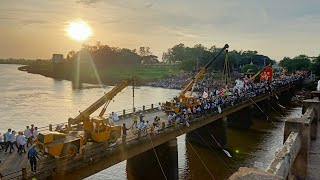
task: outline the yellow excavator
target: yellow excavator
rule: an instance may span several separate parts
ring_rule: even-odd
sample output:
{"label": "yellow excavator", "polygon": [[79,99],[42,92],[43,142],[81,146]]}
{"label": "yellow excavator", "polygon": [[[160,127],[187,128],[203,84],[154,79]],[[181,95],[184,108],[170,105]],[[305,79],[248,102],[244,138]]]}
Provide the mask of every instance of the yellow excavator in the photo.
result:
{"label": "yellow excavator", "polygon": [[[42,153],[57,157],[67,157],[69,158],[75,156],[79,152],[81,148],[87,141],[100,142],[107,142],[112,143],[116,141],[121,135],[121,126],[115,125],[110,125],[109,120],[103,117],[107,107],[113,98],[133,81],[133,77],[131,79],[124,81],[119,85],[115,87],[95,102],[85,110],[81,112],[77,117],[68,119],[68,126],[64,129],[62,129],[55,131],[40,132],[38,136],[37,147]],[[95,117],[89,117],[93,113],[103,105],[104,106],[99,115]]]}
{"label": "yellow excavator", "polygon": [[[192,79],[179,94],[179,95],[169,102],[162,103],[162,110],[166,112],[167,113],[173,112],[178,113],[180,110],[181,105],[182,105],[187,108],[192,108],[198,106],[199,104],[194,96],[192,96],[194,86],[198,81],[199,79],[213,63],[223,51],[229,48],[229,44],[225,44],[225,46],[208,62]],[[185,94],[189,91],[190,91],[190,95],[188,96]]]}

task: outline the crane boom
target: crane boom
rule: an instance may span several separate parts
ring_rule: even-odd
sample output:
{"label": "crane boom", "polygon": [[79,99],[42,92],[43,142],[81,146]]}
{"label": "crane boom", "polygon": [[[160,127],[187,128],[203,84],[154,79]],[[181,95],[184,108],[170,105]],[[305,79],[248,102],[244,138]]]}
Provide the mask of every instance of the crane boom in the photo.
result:
{"label": "crane boom", "polygon": [[195,76],[185,87],[179,94],[178,98],[182,98],[185,97],[186,92],[188,92],[192,87],[206,71],[212,64],[222,52],[228,48],[229,48],[229,45],[227,44],[225,44],[225,46],[210,60]]}
{"label": "crane boom", "polygon": [[[68,121],[69,126],[73,124],[76,124],[81,122],[87,119],[89,119],[89,116],[98,109],[106,103],[108,104],[114,97],[115,96],[125,88],[132,82],[133,82],[133,77],[132,79],[126,80],[124,81],[120,84],[115,87],[110,91],[103,96],[91,105],[85,110],[78,115],[77,117],[73,118],[69,118]],[[99,116],[102,116],[105,111],[106,106],[105,106]]]}

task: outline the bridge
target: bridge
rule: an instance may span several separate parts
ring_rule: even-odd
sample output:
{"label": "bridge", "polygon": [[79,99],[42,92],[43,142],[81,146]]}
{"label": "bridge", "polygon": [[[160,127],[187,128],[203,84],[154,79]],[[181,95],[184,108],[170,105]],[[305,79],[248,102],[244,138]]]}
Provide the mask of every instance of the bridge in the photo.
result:
{"label": "bridge", "polygon": [[274,159],[270,163],[268,168],[264,171],[253,168],[245,167],[240,167],[238,171],[231,176],[229,180],[271,179],[307,179],[311,180],[315,179],[319,179],[320,163],[319,149],[320,147],[320,126],[317,125],[320,120],[320,92],[312,92],[313,96],[316,96],[312,99],[303,100],[302,112],[303,116],[299,118],[290,119],[285,122],[283,146],[276,151]]}
{"label": "bridge", "polygon": [[[71,159],[46,158],[42,157],[38,164],[37,174],[33,174],[29,171],[30,167],[25,154],[23,157],[17,156],[10,156],[0,153],[1,164],[0,171],[3,175],[3,179],[30,179],[34,177],[42,179],[49,177],[55,179],[82,179],[105,169],[122,161],[127,159],[127,170],[131,172],[139,177],[145,171],[162,171],[166,174],[168,179],[177,179],[178,175],[177,158],[177,142],[176,137],[181,135],[187,133],[187,139],[191,141],[198,138],[193,138],[192,131],[197,130],[204,137],[211,135],[205,133],[201,133],[201,129],[207,126],[222,129],[215,135],[219,144],[226,145],[226,138],[224,134],[226,130],[226,124],[230,115],[248,109],[253,108],[259,103],[277,97],[288,100],[293,95],[297,84],[302,83],[297,80],[278,88],[271,93],[262,94],[242,101],[233,106],[223,108],[222,113],[215,113],[209,112],[200,117],[191,119],[189,128],[181,124],[167,125],[167,114],[152,106],[148,109],[142,109],[145,115],[144,119],[151,122],[155,116],[160,117],[161,121],[160,133],[153,133],[150,129],[145,133],[140,134],[135,131],[129,131],[126,139],[119,139],[116,145],[112,146],[106,143],[88,143],[81,151],[78,155]],[[131,113],[124,113],[116,124],[120,125],[123,123],[132,124]],[[154,168],[147,163],[156,163],[161,160],[162,168]],[[54,128],[50,125],[50,129]],[[192,135],[188,138],[188,134]],[[156,153],[157,157],[154,157]]]}

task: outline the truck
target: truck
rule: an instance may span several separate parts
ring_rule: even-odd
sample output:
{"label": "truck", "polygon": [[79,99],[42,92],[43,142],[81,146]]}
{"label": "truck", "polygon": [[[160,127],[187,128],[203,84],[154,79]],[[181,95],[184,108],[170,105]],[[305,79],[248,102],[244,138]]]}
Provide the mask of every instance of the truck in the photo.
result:
{"label": "truck", "polygon": [[[121,126],[115,125],[111,125],[108,119],[103,117],[107,107],[113,98],[133,81],[134,81],[132,77],[131,79],[124,81],[120,84],[104,95],[99,99],[83,111],[79,113],[77,117],[68,119],[68,124],[65,129],[60,129],[56,131],[50,131],[40,132],[38,136],[37,144],[37,148],[44,154],[48,154],[55,157],[63,157],[70,158],[75,156],[85,144],[89,141],[100,143],[102,142],[113,143],[121,136]],[[103,106],[104,106],[98,116],[91,117],[89,116],[98,109]]]}

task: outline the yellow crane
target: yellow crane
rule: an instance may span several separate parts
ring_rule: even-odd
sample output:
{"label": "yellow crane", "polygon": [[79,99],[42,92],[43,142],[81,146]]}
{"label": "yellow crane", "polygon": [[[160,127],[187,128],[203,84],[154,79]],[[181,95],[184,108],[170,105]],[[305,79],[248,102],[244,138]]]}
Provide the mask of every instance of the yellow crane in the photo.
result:
{"label": "yellow crane", "polygon": [[[187,108],[192,108],[199,105],[199,104],[194,96],[192,96],[194,84],[195,85],[199,79],[213,63],[221,53],[225,50],[229,48],[229,46],[230,45],[226,44],[225,45],[209,62],[198,72],[184,88],[175,99],[168,102],[162,104],[162,108],[166,113],[173,112],[177,113],[180,111],[180,107],[179,103],[180,103]],[[190,95],[188,96],[185,94],[189,91],[190,91]]]}
{"label": "yellow crane", "polygon": [[[133,78],[130,79],[122,82],[122,83],[115,87],[79,114],[77,117],[68,119],[68,129],[64,129],[64,132],[51,131],[43,132],[39,133],[38,138],[37,145],[38,149],[42,152],[53,156],[66,157],[72,157],[78,153],[81,147],[89,140],[96,142],[115,142],[121,135],[121,126],[109,124],[109,120],[103,117],[104,114],[108,105],[115,96],[125,88],[132,82],[133,82]],[[94,117],[89,117],[93,113],[103,105],[104,106],[99,115]],[[75,132],[72,126],[77,124]]]}

